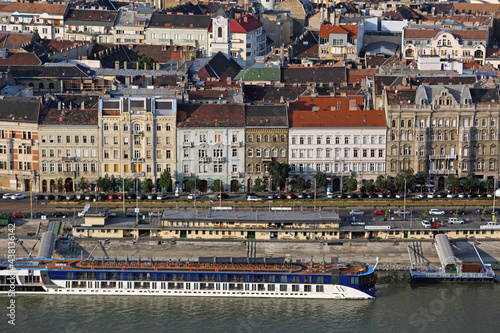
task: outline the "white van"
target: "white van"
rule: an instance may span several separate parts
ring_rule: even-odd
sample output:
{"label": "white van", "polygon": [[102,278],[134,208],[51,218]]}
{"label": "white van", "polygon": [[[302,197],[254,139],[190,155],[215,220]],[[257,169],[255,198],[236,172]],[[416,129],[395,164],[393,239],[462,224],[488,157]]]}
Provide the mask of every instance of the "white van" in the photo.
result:
{"label": "white van", "polygon": [[452,217],[448,219],[448,223],[451,224],[464,224],[464,220],[458,218]]}

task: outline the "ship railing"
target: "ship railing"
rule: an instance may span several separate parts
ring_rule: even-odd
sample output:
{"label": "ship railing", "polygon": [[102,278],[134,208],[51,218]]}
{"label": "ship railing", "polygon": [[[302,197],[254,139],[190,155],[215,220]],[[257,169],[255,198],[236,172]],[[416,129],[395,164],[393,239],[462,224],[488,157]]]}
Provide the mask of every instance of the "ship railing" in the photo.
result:
{"label": "ship railing", "polygon": [[486,273],[468,273],[464,272],[456,273],[452,273],[432,272],[428,272],[424,271],[420,273],[422,273],[427,277],[434,277],[438,278],[442,277],[451,278],[478,278],[493,277],[493,275]]}

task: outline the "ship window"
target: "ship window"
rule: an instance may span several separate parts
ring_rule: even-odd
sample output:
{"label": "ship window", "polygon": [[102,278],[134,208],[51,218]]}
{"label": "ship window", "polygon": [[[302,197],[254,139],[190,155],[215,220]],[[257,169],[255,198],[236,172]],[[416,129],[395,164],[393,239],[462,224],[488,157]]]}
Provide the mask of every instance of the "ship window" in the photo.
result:
{"label": "ship window", "polygon": [[311,292],[311,285],[305,285],[304,288],[304,292]]}
{"label": "ship window", "polygon": [[276,281],[276,276],[274,275],[269,275],[267,278],[267,282],[270,283],[275,283]]}
{"label": "ship window", "polygon": [[299,286],[300,285],[292,285],[292,291],[295,292],[299,292],[300,291]]}
{"label": "ship window", "polygon": [[322,276],[316,276],[316,283],[319,284],[324,284],[324,277]]}
{"label": "ship window", "polygon": [[292,283],[300,283],[300,276],[292,276]]}
{"label": "ship window", "polygon": [[351,277],[351,285],[355,285],[359,284],[359,277]]}
{"label": "ship window", "polygon": [[322,285],[317,285],[316,288],[316,292],[324,292],[324,286]]}
{"label": "ship window", "polygon": [[281,284],[280,287],[280,292],[286,292],[287,290],[287,285],[285,285]]}
{"label": "ship window", "polygon": [[312,281],[312,277],[310,276],[304,276],[304,283],[311,283]]}
{"label": "ship window", "polygon": [[275,285],[273,284],[269,284],[268,287],[268,291],[270,291],[274,292],[275,290]]}
{"label": "ship window", "polygon": [[280,283],[287,283],[287,276],[285,275],[281,275],[280,278]]}

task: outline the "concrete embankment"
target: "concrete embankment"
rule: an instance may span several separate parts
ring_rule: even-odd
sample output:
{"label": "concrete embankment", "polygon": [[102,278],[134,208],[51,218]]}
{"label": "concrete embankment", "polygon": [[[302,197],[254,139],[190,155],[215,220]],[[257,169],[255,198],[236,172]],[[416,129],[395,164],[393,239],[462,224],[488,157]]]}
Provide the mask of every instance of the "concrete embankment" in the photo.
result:
{"label": "concrete embankment", "polygon": [[[329,243],[313,242],[309,243],[285,242],[223,241],[225,242],[187,241],[119,240],[121,241],[102,241],[105,249],[98,247],[93,254],[94,258],[109,257],[149,258],[148,257],[167,259],[196,259],[200,257],[214,256],[225,257],[285,257],[292,260],[308,260],[321,261],[324,257],[328,262],[332,256],[338,256],[341,262],[357,262],[375,264],[377,256],[379,260],[378,270],[407,270],[410,266],[407,245],[416,250],[417,255],[413,255],[414,264],[423,265],[439,265],[439,259],[433,243],[429,241],[415,242],[383,242],[377,243],[359,242]],[[458,241],[452,243],[455,255],[465,262],[480,262],[471,244],[477,245],[480,254],[485,262],[492,264],[495,269],[499,269],[500,255],[500,241],[486,241],[479,243]],[[87,240],[79,239],[74,242],[64,241],[58,241],[54,257],[77,257],[81,255],[85,258],[90,254],[97,244],[97,240]],[[34,239],[23,239],[23,246],[18,248],[17,257],[26,257],[31,250],[35,258],[38,253],[39,242]],[[9,247],[6,239],[0,239],[0,256],[6,256]]]}

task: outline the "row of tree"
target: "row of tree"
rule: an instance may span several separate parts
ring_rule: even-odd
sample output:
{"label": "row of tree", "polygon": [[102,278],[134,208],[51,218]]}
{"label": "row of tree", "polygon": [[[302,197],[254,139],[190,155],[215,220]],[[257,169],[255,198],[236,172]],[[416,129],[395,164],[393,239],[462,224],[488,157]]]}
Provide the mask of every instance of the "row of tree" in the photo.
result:
{"label": "row of tree", "polygon": [[[96,186],[98,187],[101,192],[124,191],[137,188],[142,190],[142,192],[147,193],[153,192],[155,185],[152,179],[148,178],[142,181],[138,179],[132,178],[118,179],[113,176],[107,174],[103,177],[99,177],[96,182]],[[169,171],[165,170],[161,175],[159,179],[159,184],[160,188],[168,191],[172,191],[172,178]],[[88,185],[86,188],[82,187],[80,182],[79,187],[81,190],[88,189]]]}

